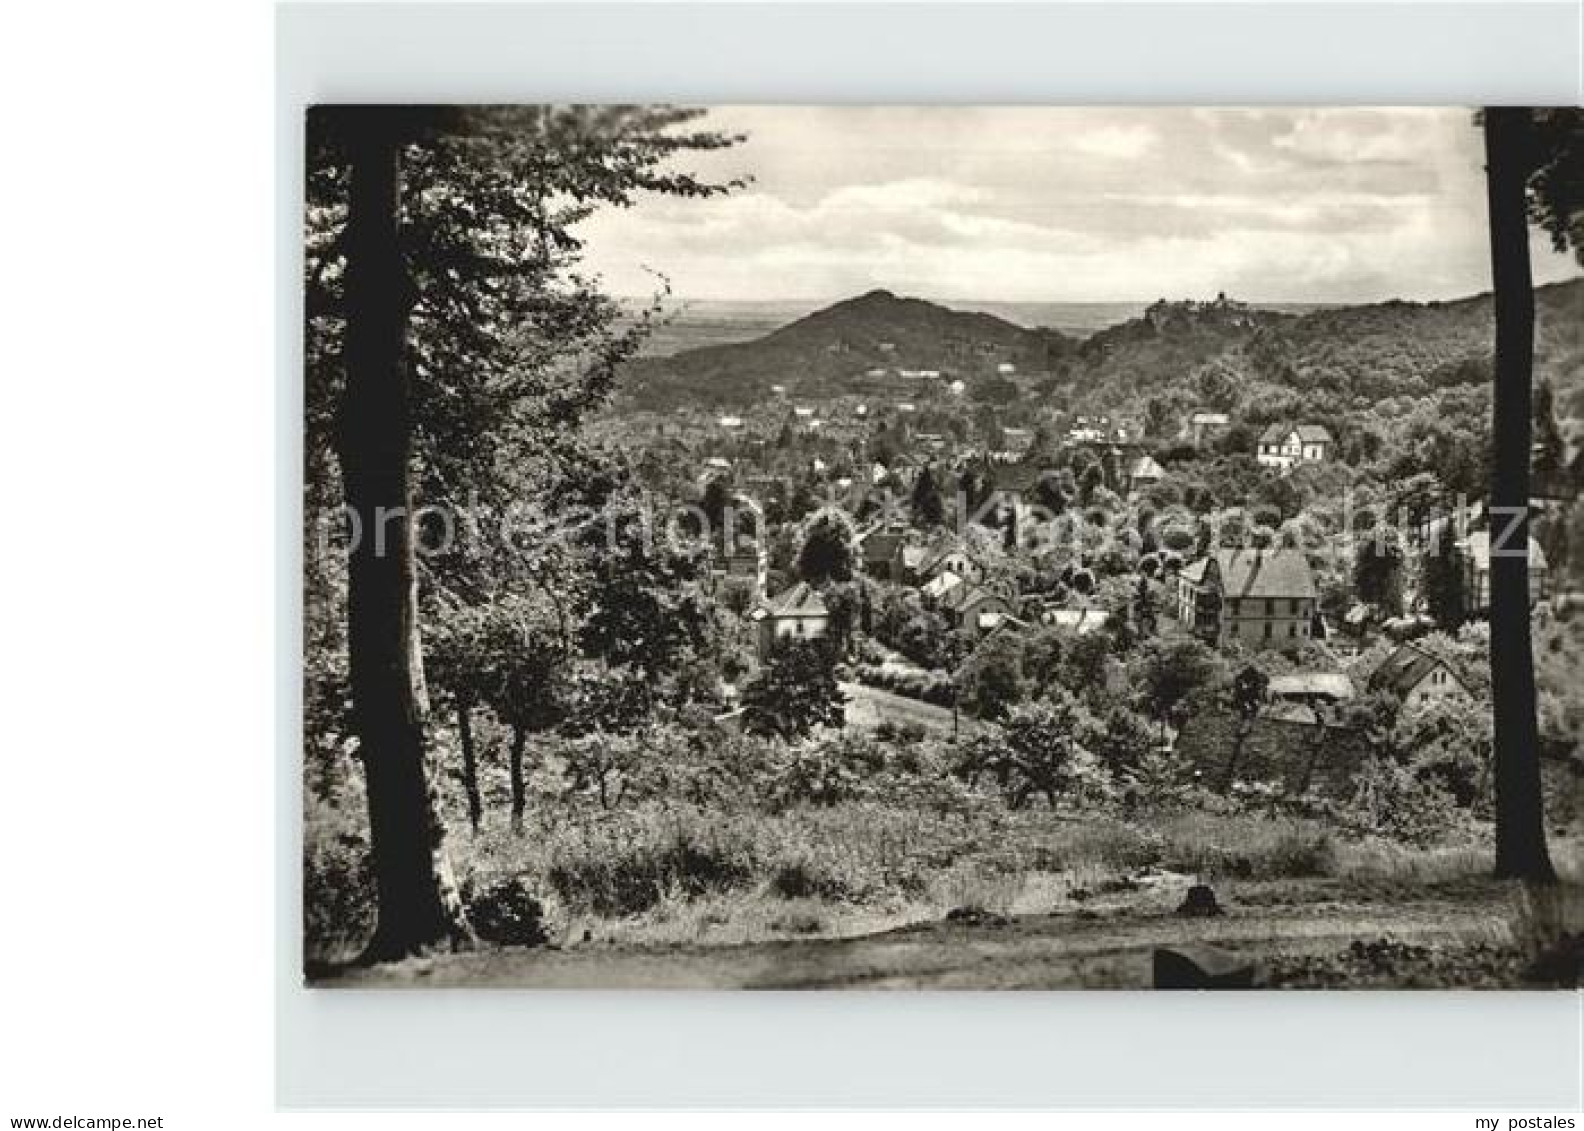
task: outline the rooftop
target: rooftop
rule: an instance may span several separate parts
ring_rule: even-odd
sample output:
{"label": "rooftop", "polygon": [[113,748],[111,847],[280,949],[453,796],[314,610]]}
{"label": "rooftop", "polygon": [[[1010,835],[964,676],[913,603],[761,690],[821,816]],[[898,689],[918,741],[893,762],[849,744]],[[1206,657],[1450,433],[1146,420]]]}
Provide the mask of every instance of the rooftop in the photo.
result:
{"label": "rooftop", "polygon": [[1314,599],[1317,595],[1312,572],[1304,555],[1295,549],[1224,548],[1216,550],[1213,558],[1218,570],[1224,595],[1235,598],[1269,598],[1273,597]]}
{"label": "rooftop", "polygon": [[860,538],[861,553],[864,560],[871,563],[889,561],[895,556],[898,549],[905,541],[907,536],[905,531],[885,530],[881,529],[870,532]]}
{"label": "rooftop", "polygon": [[759,620],[767,618],[828,616],[828,609],[819,592],[807,582],[800,582],[760,605],[754,612],[753,619]]}
{"label": "rooftop", "polygon": [[1086,608],[1074,609],[1058,608],[1047,609],[1040,614],[1041,623],[1074,631],[1077,635],[1085,635],[1104,627],[1110,618],[1106,611]]}
{"label": "rooftop", "polygon": [[1461,683],[1467,686],[1467,681],[1459,666],[1411,641],[1401,645],[1390,653],[1369,676],[1368,685],[1371,690],[1389,690],[1399,695],[1405,695],[1422,681],[1427,674],[1438,668],[1445,668]]}
{"label": "rooftop", "polygon": [[1291,435],[1296,434],[1302,443],[1333,443],[1333,437],[1323,425],[1313,424],[1301,424],[1294,426],[1284,423],[1272,423],[1260,434],[1258,442],[1268,444],[1282,443]]}
{"label": "rooftop", "polygon": [[1354,687],[1347,675],[1337,672],[1302,672],[1271,677],[1268,683],[1268,691],[1271,696],[1299,698],[1311,696],[1326,696],[1337,700],[1350,699],[1354,696]]}
{"label": "rooftop", "polygon": [[1139,457],[1133,464],[1129,472],[1130,478],[1139,479],[1137,478],[1158,479],[1163,478],[1165,474],[1164,468],[1152,457],[1146,454]]}

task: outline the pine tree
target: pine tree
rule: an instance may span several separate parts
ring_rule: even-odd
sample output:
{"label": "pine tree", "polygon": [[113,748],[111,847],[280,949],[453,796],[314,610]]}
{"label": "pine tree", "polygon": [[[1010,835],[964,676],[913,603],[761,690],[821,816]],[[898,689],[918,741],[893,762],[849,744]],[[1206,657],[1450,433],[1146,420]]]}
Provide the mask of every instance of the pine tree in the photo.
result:
{"label": "pine tree", "polygon": [[828,510],[816,513],[806,525],[797,560],[797,571],[801,579],[817,587],[851,580],[854,573],[855,554],[853,549],[851,531],[844,517],[838,512]]}
{"label": "pine tree", "polygon": [[1135,629],[1140,636],[1149,637],[1156,635],[1158,624],[1158,600],[1148,578],[1140,577],[1136,584],[1132,604],[1132,615]]}
{"label": "pine tree", "polygon": [[1391,530],[1379,529],[1365,535],[1356,552],[1354,562],[1354,587],[1359,600],[1383,610],[1390,616],[1399,613],[1402,600],[1403,557],[1400,544]]}
{"label": "pine tree", "polygon": [[928,465],[921,470],[913,486],[911,497],[912,524],[922,529],[930,529],[941,526],[944,522],[945,510],[941,492],[932,465]]}
{"label": "pine tree", "polygon": [[1421,570],[1421,585],[1426,610],[1439,629],[1454,634],[1467,619],[1466,600],[1462,573],[1457,551],[1456,534],[1451,522],[1447,521],[1438,534],[1435,541],[1426,551]]}
{"label": "pine tree", "polygon": [[1548,380],[1542,380],[1536,386],[1534,400],[1534,413],[1533,470],[1538,473],[1553,475],[1564,467],[1566,456],[1566,444],[1559,427],[1556,414],[1554,389]]}

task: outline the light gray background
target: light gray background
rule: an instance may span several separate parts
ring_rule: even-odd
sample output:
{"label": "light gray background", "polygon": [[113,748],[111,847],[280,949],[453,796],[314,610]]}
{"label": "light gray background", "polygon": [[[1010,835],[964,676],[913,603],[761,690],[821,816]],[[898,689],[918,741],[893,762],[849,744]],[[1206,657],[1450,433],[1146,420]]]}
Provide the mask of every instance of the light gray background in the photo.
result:
{"label": "light gray background", "polygon": [[277,1096],[282,1107],[470,1107],[772,1106],[1470,1109],[1577,1110],[1584,1101],[1584,994],[1328,993],[1229,996],[1128,993],[715,993],[440,991],[305,991],[298,979],[301,377],[300,218],[303,107],[317,101],[483,102],[579,101],[1176,104],[1319,103],[1573,103],[1581,100],[1580,5],[1555,3],[965,5],[961,4],[650,4],[286,6],[278,10],[277,101],[280,514],[278,851]]}

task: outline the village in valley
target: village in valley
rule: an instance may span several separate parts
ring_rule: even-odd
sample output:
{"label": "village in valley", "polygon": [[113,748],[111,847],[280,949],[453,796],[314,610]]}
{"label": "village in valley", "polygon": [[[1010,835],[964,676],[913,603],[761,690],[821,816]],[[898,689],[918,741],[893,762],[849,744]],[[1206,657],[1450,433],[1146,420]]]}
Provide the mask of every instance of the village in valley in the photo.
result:
{"label": "village in valley", "polygon": [[[759,403],[718,413],[693,407],[614,414],[600,426],[636,456],[656,490],[696,503],[698,524],[672,523],[671,531],[707,532],[710,591],[737,616],[755,668],[771,663],[782,644],[820,641],[842,681],[848,728],[913,727],[960,736],[964,719],[995,721],[1049,685],[1049,653],[1092,654],[1091,676],[1119,691],[1140,677],[1128,664],[1141,649],[1182,662],[1184,686],[1157,701],[1155,752],[1185,758],[1195,779],[1229,789],[1274,784],[1296,796],[1349,793],[1367,756],[1365,707],[1387,701],[1395,712],[1485,704],[1488,682],[1480,621],[1488,613],[1491,525],[1477,497],[1456,498],[1427,472],[1373,485],[1333,431],[1350,425],[1292,416],[1266,422],[1179,398],[1175,415],[1153,401],[1142,411],[1058,407],[1036,390],[1051,380],[985,350],[971,374],[946,366],[873,365],[854,371],[840,396],[798,397],[777,381]],[[1251,332],[1266,316],[1222,295],[1207,303],[1156,303],[1137,322],[1151,334],[1171,335],[1173,320],[1207,317]],[[1542,534],[1566,527],[1578,473],[1560,465],[1533,501],[1533,520]],[[1539,538],[1529,537],[1531,600],[1541,618],[1568,604]],[[1186,491],[1209,467],[1241,477],[1232,492]],[[833,351],[887,357],[896,344],[838,340]],[[734,686],[718,721],[753,724]],[[1213,365],[1187,384],[1226,397]],[[897,300],[884,293],[853,300],[882,307]],[[1362,483],[1355,514],[1338,507]]]}

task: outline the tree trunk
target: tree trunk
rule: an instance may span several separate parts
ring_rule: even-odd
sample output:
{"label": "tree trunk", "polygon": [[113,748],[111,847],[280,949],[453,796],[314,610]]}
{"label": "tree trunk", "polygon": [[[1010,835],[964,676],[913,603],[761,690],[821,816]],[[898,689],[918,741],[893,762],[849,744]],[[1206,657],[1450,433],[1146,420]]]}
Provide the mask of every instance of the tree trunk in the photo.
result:
{"label": "tree trunk", "polygon": [[389,960],[415,954],[443,941],[460,946],[473,940],[443,846],[444,839],[426,762],[423,687],[419,646],[409,484],[410,426],[409,389],[403,354],[413,296],[397,244],[400,200],[399,141],[386,116],[373,110],[350,129],[351,181],[347,235],[345,391],[336,440],[347,502],[359,526],[349,558],[349,658],[354,721],[366,774],[372,861],[378,904],[378,924],[363,961]]}
{"label": "tree trunk", "polygon": [[1324,718],[1319,718],[1316,735],[1311,744],[1310,754],[1305,763],[1295,796],[1302,797],[1306,795],[1312,783],[1313,775],[1325,744],[1327,729]]}
{"label": "tree trunk", "polygon": [[476,749],[471,723],[471,708],[465,703],[458,703],[457,708],[457,723],[462,756],[463,785],[467,801],[470,825],[475,834],[480,830],[482,819],[482,800],[478,783]]}
{"label": "tree trunk", "polygon": [[1484,119],[1495,325],[1493,444],[1490,511],[1490,609],[1496,821],[1496,875],[1545,882],[1556,880],[1545,842],[1528,588],[1528,516],[1532,418],[1533,292],[1529,259],[1525,188],[1529,167],[1528,110],[1521,108],[1487,108]]}
{"label": "tree trunk", "polygon": [[1234,732],[1232,749],[1224,769],[1220,792],[1225,796],[1230,793],[1236,780],[1236,775],[1241,763],[1243,749],[1254,725],[1253,718],[1245,718],[1240,720]]}
{"label": "tree trunk", "polygon": [[523,834],[526,808],[526,791],[524,773],[524,753],[527,735],[526,727],[518,724],[513,726],[510,747],[509,765],[510,771],[511,806],[510,825],[513,835]]}

